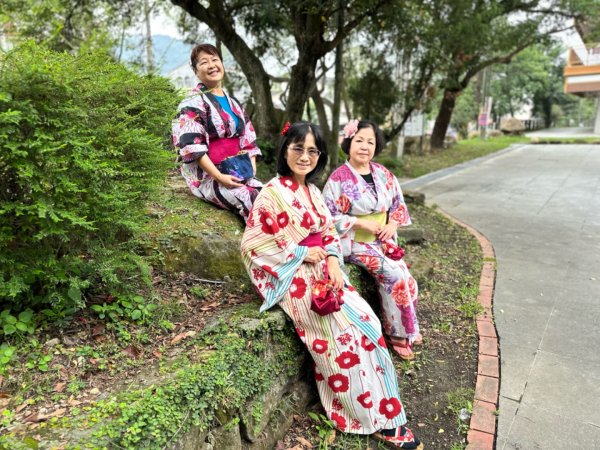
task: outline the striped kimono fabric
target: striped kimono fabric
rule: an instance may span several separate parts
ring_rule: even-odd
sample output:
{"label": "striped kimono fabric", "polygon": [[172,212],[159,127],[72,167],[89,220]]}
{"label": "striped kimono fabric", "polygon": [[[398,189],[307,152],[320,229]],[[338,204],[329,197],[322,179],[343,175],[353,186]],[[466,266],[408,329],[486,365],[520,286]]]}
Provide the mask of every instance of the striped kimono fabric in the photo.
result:
{"label": "striped kimono fabric", "polygon": [[299,244],[311,233],[320,233],[327,253],[341,258],[340,242],[331,216],[323,201],[320,191],[313,185],[309,185],[309,194],[290,177],[276,177],[263,188],[253,206],[242,241],[242,255],[250,277],[263,299],[261,312],[278,304],[292,320],[299,336],[314,360],[317,385],[320,397],[328,418],[334,422],[339,430],[352,433],[369,434],[382,429],[392,429],[406,423],[406,416],[399,396],[396,373],[382,335],[381,324],[368,304],[347,281],[341,295],[344,303],[339,311],[321,317],[310,309],[313,283],[324,278],[325,261],[315,264],[303,262],[309,248]]}

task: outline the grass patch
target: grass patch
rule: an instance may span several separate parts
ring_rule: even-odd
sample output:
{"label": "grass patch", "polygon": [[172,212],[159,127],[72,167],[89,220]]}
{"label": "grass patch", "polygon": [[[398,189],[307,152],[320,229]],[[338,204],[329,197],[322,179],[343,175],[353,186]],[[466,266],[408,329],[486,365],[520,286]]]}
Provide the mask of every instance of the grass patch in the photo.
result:
{"label": "grass patch", "polygon": [[467,161],[490,154],[514,144],[529,142],[529,138],[522,136],[501,136],[484,140],[477,138],[463,140],[450,148],[436,151],[422,155],[404,155],[402,161],[402,167],[389,167],[398,177],[405,178],[414,178]]}

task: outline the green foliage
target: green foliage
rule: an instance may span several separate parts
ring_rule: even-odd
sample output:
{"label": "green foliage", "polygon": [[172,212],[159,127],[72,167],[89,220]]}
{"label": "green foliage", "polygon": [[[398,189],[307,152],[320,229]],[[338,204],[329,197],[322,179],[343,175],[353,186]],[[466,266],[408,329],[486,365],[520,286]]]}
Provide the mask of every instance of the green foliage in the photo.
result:
{"label": "green foliage", "polygon": [[335,429],[334,427],[334,423],[330,420],[323,414],[317,414],[313,412],[308,412],[309,417],[316,423],[315,427],[317,431],[319,439],[319,450],[327,450],[330,442],[330,438]]}
{"label": "green foliage", "polygon": [[2,343],[0,346],[0,375],[4,375],[10,366],[12,361],[16,355],[17,347],[11,346],[6,343]]}
{"label": "green foliage", "polygon": [[104,303],[101,305],[96,304],[91,306],[90,309],[97,313],[100,319],[109,319],[115,323],[122,319],[127,319],[131,321],[136,321],[140,324],[145,323],[152,317],[152,313],[156,310],[157,305],[153,303],[147,303],[146,299],[139,295],[132,295],[118,298],[112,303]]}
{"label": "green foliage", "polygon": [[454,391],[447,393],[447,399],[448,403],[447,408],[456,418],[458,428],[460,433],[465,433],[469,430],[469,425],[464,417],[471,415],[473,410],[473,404],[474,390],[471,388],[459,388]]}
{"label": "green foliage", "polygon": [[[175,433],[183,433],[193,425],[205,430],[220,420],[225,420],[231,426],[236,423],[236,417],[232,417],[231,412],[237,411],[245,405],[248,400],[259,396],[270,387],[274,373],[297,371],[301,362],[302,348],[288,325],[282,331],[279,324],[269,322],[268,317],[261,319],[263,325],[251,330],[238,328],[241,316],[229,315],[226,323],[222,321],[212,329],[204,332],[198,338],[196,344],[201,350],[200,361],[190,361],[186,358],[164,369],[173,374],[167,383],[138,389],[130,389],[108,399],[100,401],[80,419],[72,417],[63,425],[67,427],[93,428],[89,441],[78,443],[85,448],[101,448],[105,446],[128,449],[143,448],[163,448],[171,442]],[[269,345],[278,349],[273,359],[265,362],[264,355],[267,342],[263,343],[266,338]],[[85,386],[73,379],[65,389],[70,393],[77,392]],[[253,415],[260,418],[260,411],[256,410]]]}
{"label": "green foliage", "polygon": [[0,303],[45,310],[50,318],[58,319],[84,306],[86,289],[115,293],[131,292],[148,279],[148,269],[140,258],[133,253],[130,239],[143,220],[145,202],[162,182],[170,163],[170,156],[163,149],[166,139],[165,135],[178,99],[168,82],[159,77],[142,77],[117,64],[100,51],[75,56],[49,51],[28,41],[0,58]]}
{"label": "green foliage", "polygon": [[10,314],[10,310],[8,309],[3,310],[0,314],[0,327],[2,327],[2,331],[6,336],[14,334],[21,337],[26,333],[33,334],[36,328],[32,310],[28,308],[20,313],[16,317]]}
{"label": "green foliage", "polygon": [[348,93],[353,103],[353,116],[372,120],[377,123],[384,123],[389,114],[392,107],[399,99],[399,91],[392,77],[392,69],[389,65],[382,62],[378,67],[370,68],[362,77],[350,79]]}

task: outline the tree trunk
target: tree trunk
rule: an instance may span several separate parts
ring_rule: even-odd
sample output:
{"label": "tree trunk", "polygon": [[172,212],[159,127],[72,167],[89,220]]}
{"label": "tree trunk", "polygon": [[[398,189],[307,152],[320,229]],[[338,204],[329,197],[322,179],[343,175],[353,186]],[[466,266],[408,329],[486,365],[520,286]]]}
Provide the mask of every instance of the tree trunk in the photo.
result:
{"label": "tree trunk", "polygon": [[300,54],[297,63],[292,67],[286,109],[286,118],[292,123],[302,119],[302,114],[312,86],[315,81],[315,71],[317,59],[312,55],[305,52]]}
{"label": "tree trunk", "polygon": [[[332,118],[330,136],[327,143],[329,156],[329,173],[338,166],[338,149],[339,145],[338,141],[340,122],[340,115],[344,77],[343,68],[343,40],[341,40],[336,49],[334,84],[334,93],[333,104],[331,110],[332,114]],[[344,25],[344,15],[343,0],[338,0],[338,15],[337,19],[338,33],[341,33]]]}
{"label": "tree trunk", "polygon": [[143,5],[143,12],[145,28],[145,33],[144,40],[145,44],[146,60],[146,73],[151,74],[155,68],[154,63],[153,46],[151,29],[150,18],[151,10],[149,6],[148,0],[144,0]]}
{"label": "tree trunk", "polygon": [[442,149],[444,145],[445,136],[451,119],[456,100],[461,91],[451,91],[446,89],[444,93],[438,114],[436,118],[431,138],[431,145],[432,149]]}

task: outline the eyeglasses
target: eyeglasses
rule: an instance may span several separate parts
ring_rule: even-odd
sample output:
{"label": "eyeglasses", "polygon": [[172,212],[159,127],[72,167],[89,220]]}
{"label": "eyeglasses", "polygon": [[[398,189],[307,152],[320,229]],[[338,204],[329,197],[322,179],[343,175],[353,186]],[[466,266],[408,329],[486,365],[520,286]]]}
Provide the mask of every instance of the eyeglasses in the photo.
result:
{"label": "eyeglasses", "polygon": [[315,148],[309,148],[305,150],[303,147],[299,146],[290,146],[289,149],[295,156],[299,158],[300,157],[306,152],[310,158],[317,158],[321,155],[321,151]]}

